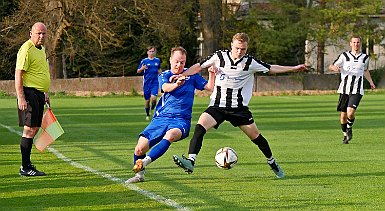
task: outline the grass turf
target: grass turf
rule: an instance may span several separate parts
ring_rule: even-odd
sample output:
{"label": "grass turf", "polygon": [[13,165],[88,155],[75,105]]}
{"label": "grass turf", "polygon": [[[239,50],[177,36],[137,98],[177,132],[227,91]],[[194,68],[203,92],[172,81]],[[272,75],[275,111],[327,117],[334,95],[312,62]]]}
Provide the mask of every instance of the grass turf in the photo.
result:
{"label": "grass turf", "polygon": [[[286,174],[285,179],[276,179],[259,150],[240,130],[227,123],[222,124],[218,130],[210,130],[207,134],[193,174],[188,175],[175,166],[171,158],[173,154],[187,154],[189,138],[171,145],[165,155],[147,167],[146,182],[127,187],[120,182],[131,177],[132,157],[138,134],[148,123],[145,119],[142,97],[98,97],[94,98],[62,97],[52,98],[52,108],[63,127],[66,133],[51,146],[73,162],[93,169],[99,174],[74,167],[48,151],[41,153],[33,148],[32,159],[37,168],[46,172],[49,176],[36,178],[18,177],[18,169],[20,165],[19,136],[3,126],[18,130],[15,99],[7,97],[0,98],[0,144],[0,177],[0,207],[5,210],[24,210],[28,209],[49,210],[162,210],[184,209],[199,210],[381,210],[385,210],[385,158],[384,154],[385,144],[385,93],[374,94],[368,93],[363,99],[358,109],[353,131],[353,139],[349,145],[343,145],[339,122],[339,114],[335,111],[338,95],[297,96],[268,96],[254,97],[249,105],[261,133],[268,139],[274,155]],[[216,167],[214,157],[216,150],[224,146],[229,146],[236,150],[239,157],[238,163],[232,170],[222,170]],[[208,98],[197,97],[194,105],[192,131],[201,112],[207,107]],[[156,195],[155,200],[148,197],[152,194]],[[170,205],[169,201],[175,202],[177,206]]]}

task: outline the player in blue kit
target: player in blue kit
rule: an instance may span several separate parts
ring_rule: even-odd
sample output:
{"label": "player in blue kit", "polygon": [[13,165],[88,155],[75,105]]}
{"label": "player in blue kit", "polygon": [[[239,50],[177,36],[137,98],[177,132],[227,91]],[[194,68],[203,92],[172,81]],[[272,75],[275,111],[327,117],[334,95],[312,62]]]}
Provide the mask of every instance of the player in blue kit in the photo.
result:
{"label": "player in blue kit", "polygon": [[156,48],[153,46],[151,46],[147,48],[147,53],[148,57],[144,59],[142,59],[138,67],[137,72],[139,74],[143,74],[143,91],[145,102],[146,120],[150,120],[150,100],[151,102],[151,110],[155,109],[156,104],[159,87],[158,80],[158,76],[162,71],[160,64],[161,66],[161,61],[159,58],[155,57],[156,53]]}
{"label": "player in blue kit", "polygon": [[[187,52],[183,47],[176,47],[171,50],[170,62],[171,66],[171,70],[165,71],[159,75],[159,86],[161,89],[162,95],[156,107],[154,116],[149,125],[140,133],[137,145],[136,144],[134,155],[134,166],[132,170],[136,175],[125,182],[129,183],[144,182],[145,167],[165,153],[168,149],[172,142],[178,141],[186,138],[189,134],[192,115],[192,109],[195,92],[195,89],[213,91],[215,74],[212,69],[209,69],[209,78],[207,82],[200,74],[196,74],[184,77],[180,77],[174,82],[169,82],[170,76],[178,75],[185,71],[185,67]],[[145,153],[151,149],[147,155]]]}

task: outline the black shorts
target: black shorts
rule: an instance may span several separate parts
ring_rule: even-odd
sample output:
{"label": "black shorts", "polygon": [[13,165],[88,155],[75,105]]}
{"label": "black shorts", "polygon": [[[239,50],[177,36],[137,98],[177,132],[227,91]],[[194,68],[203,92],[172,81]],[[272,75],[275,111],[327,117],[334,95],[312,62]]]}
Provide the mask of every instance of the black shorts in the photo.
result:
{"label": "black shorts", "polygon": [[42,118],[44,111],[45,97],[44,93],[37,90],[33,88],[25,87],[23,87],[25,98],[27,102],[27,109],[23,111],[19,110],[18,108],[19,126],[21,127],[25,126],[34,127],[40,127],[42,122]]}
{"label": "black shorts", "polygon": [[225,120],[230,122],[234,127],[245,125],[249,125],[255,122],[252,115],[248,107],[236,108],[223,108],[211,106],[204,111],[209,114],[215,119],[217,123],[218,124],[213,127],[216,129],[218,128],[220,124],[224,122]]}
{"label": "black shorts", "polygon": [[362,95],[358,94],[346,95],[348,94],[340,94],[339,101],[337,107],[337,111],[343,112],[347,112],[347,108],[350,107],[355,109],[355,110],[357,109],[360,102],[362,98]]}

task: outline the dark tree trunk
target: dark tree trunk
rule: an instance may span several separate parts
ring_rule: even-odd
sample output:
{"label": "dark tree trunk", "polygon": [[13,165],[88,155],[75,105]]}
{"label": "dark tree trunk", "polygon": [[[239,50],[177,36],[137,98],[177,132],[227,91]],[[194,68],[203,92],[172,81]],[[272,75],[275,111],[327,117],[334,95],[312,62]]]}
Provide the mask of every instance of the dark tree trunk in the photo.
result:
{"label": "dark tree trunk", "polygon": [[48,60],[49,60],[51,79],[63,78],[63,62],[62,57],[63,47],[61,42],[61,38],[64,30],[71,25],[64,19],[63,7],[62,1],[53,0],[49,0],[45,2],[45,9],[47,14],[45,22],[48,32],[48,36],[46,44]]}
{"label": "dark tree trunk", "polygon": [[317,73],[320,74],[324,74],[324,55],[325,43],[324,41],[320,41],[318,42],[317,51]]}
{"label": "dark tree trunk", "polygon": [[207,56],[218,50],[222,34],[221,29],[221,20],[222,16],[221,11],[222,5],[222,1],[214,0],[200,0],[199,2],[200,4],[202,21],[202,25],[204,41],[203,57]]}

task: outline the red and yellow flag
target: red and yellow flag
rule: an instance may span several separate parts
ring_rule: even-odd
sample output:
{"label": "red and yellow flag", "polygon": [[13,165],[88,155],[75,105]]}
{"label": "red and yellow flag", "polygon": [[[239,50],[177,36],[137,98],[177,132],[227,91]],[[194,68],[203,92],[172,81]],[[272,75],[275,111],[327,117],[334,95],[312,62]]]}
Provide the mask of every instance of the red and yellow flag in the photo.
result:
{"label": "red and yellow flag", "polygon": [[41,127],[35,137],[35,145],[37,149],[41,152],[43,152],[45,148],[46,148],[65,132],[64,131],[50,108],[48,108],[44,114],[43,117]]}

